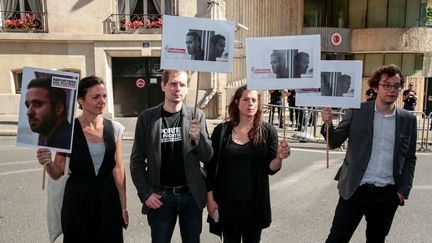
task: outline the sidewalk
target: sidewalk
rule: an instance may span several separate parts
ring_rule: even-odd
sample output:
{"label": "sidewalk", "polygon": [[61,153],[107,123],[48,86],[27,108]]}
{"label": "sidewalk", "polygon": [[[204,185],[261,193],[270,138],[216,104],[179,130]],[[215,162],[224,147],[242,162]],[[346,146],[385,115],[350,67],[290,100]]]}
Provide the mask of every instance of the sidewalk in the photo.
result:
{"label": "sidewalk", "polygon": [[[18,117],[17,115],[0,115],[0,136],[16,136],[17,133]],[[123,136],[124,140],[134,140],[134,134],[137,117],[121,117],[113,119],[118,121],[126,127],[125,135]],[[325,144],[320,143],[308,142],[301,142],[300,143],[298,139],[294,139],[290,137],[286,137],[291,147],[297,148],[316,149],[324,149],[326,148]],[[220,123],[222,122],[222,120],[216,119],[207,119],[207,126],[210,135],[212,133],[214,128]],[[283,130],[278,128],[277,129],[279,133],[279,137],[283,137]]]}

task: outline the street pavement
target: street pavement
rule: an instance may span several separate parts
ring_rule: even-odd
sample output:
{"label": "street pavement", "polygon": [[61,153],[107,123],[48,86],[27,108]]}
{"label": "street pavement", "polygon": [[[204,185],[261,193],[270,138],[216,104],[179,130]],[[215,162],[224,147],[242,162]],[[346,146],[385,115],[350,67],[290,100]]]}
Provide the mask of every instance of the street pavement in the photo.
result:
{"label": "street pavement", "polygon": [[[262,238],[262,243],[319,242],[324,242],[330,227],[334,211],[338,198],[336,183],[333,178],[343,159],[344,153],[339,151],[331,151],[330,156],[330,168],[326,169],[326,151],[322,149],[300,148],[293,147],[291,156],[283,162],[283,169],[272,177],[270,182],[273,220],[271,226],[263,231]],[[46,201],[46,191],[41,190],[42,176],[42,168],[35,160],[35,149],[15,147],[15,136],[0,136],[0,214],[0,243],[19,242],[48,242],[46,215],[47,206]],[[404,207],[398,208],[387,242],[432,242],[432,229],[431,225],[432,197],[432,174],[431,154],[418,153],[417,169],[411,196]],[[150,242],[150,230],[145,216],[141,215],[140,211],[141,205],[130,177],[129,162],[132,140],[125,140],[123,146],[123,159],[126,167],[127,181],[128,206],[130,217],[130,224],[128,229],[124,231],[125,242]],[[206,215],[205,210],[203,214],[202,243],[220,242],[217,236],[209,234],[207,223],[205,223]],[[365,242],[365,223],[363,220],[354,235],[351,242]],[[172,241],[174,243],[181,243],[179,231],[177,226]],[[62,242],[61,238],[55,242]]]}

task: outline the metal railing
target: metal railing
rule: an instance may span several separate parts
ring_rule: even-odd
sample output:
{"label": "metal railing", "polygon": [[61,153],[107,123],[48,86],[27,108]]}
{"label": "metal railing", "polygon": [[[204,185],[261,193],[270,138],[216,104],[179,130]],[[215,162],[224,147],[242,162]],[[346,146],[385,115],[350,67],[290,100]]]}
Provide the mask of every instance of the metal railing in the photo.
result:
{"label": "metal railing", "polygon": [[[324,143],[326,142],[324,138],[320,133],[323,123],[320,116],[322,110],[313,108],[299,107],[286,107],[284,121],[286,128],[286,136],[291,139],[301,142],[309,142]],[[431,151],[428,145],[432,144],[432,112],[428,116],[423,112],[411,111],[411,113],[415,115],[417,120],[417,151]],[[345,111],[335,109],[333,112],[333,122],[334,126],[337,126],[345,113]],[[282,107],[277,105],[266,104],[264,107],[264,119],[268,120],[270,113],[271,107]],[[273,123],[277,128],[279,125],[279,118],[275,108]],[[346,147],[346,143],[342,145],[342,149]]]}
{"label": "metal railing", "polygon": [[417,137],[418,151],[429,151],[428,147],[429,143],[432,143],[432,135],[430,130],[431,128],[431,121],[432,112],[428,117],[425,112],[415,111],[411,111],[409,112],[416,116],[417,124]]}
{"label": "metal railing", "polygon": [[47,23],[47,12],[37,12],[27,11],[23,12],[11,11],[0,11],[0,32],[48,32]]}
{"label": "metal railing", "polygon": [[163,24],[161,15],[151,14],[111,14],[108,18],[104,20],[104,33],[111,34],[161,34]]}

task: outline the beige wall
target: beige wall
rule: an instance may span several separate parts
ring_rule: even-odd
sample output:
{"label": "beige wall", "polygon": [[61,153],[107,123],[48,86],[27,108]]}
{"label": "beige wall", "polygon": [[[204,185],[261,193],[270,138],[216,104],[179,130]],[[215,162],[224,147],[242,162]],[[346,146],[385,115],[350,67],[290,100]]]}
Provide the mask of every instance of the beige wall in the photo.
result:
{"label": "beige wall", "polygon": [[417,53],[432,52],[432,28],[371,28],[367,29],[352,29],[352,40],[351,44],[352,52],[406,52]]}
{"label": "beige wall", "polygon": [[24,66],[53,69],[55,70],[62,69],[73,69],[80,70],[82,75],[86,75],[87,72],[92,72],[94,64],[93,49],[92,44],[87,44],[83,43],[77,44],[53,43],[33,43],[27,45],[20,43],[3,43],[0,44],[0,95],[0,114],[17,114],[18,111],[20,95],[15,94],[15,87],[12,72],[14,70],[21,70]]}
{"label": "beige wall", "polygon": [[13,78],[11,74],[12,70],[22,69],[24,66],[45,68],[58,69],[76,69],[81,70],[82,74],[85,75],[87,71],[92,71],[94,66],[93,61],[93,45],[88,43],[73,44],[61,43],[31,43],[27,44],[17,43],[0,43],[0,93],[15,93],[15,88],[13,85]]}
{"label": "beige wall", "polygon": [[116,12],[114,2],[111,0],[103,0],[81,1],[71,0],[53,1],[47,0],[46,3],[49,31],[51,33],[84,33],[99,34],[103,33],[103,21],[112,14]]}

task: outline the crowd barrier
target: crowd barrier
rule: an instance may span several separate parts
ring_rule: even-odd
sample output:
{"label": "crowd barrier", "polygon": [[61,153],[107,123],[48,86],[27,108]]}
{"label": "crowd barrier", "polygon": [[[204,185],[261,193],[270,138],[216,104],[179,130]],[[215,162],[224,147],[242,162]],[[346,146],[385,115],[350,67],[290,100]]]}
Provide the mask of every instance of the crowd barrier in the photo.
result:
{"label": "crowd barrier", "polygon": [[[292,107],[286,106],[285,111],[284,122],[286,126],[286,136],[291,139],[301,142],[306,142],[325,143],[325,139],[320,133],[323,123],[320,116],[321,112],[321,109],[306,107]],[[428,152],[432,151],[429,147],[432,142],[432,117],[431,119],[432,113],[427,116],[424,112],[416,111],[410,112],[415,115],[417,119],[417,147],[418,151]],[[279,119],[277,109],[282,106],[267,104],[264,107],[264,119],[268,122],[271,108],[276,108],[274,114],[273,123],[277,129],[279,126]],[[334,126],[337,126],[346,111],[342,109],[333,109],[333,122]],[[340,148],[344,150],[346,143]],[[282,133],[282,128],[278,130]]]}

